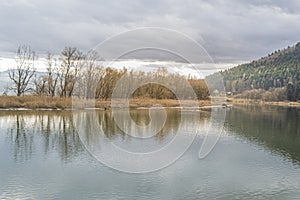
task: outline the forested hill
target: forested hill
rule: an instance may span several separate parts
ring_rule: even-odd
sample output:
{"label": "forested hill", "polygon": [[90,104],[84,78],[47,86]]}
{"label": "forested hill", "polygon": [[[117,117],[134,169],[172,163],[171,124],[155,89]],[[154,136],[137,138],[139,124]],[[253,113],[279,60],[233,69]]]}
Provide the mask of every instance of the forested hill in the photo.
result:
{"label": "forested hill", "polygon": [[[291,100],[300,100],[300,42],[295,45],[295,46],[286,48],[282,50],[277,50],[265,57],[263,57],[255,61],[232,68],[221,72],[224,78],[224,83],[227,92],[243,93],[248,90],[257,91],[270,91],[274,93],[278,92],[281,94],[272,94],[275,95],[280,95],[281,97],[276,96],[272,98],[280,98],[275,100]],[[286,97],[283,95],[286,94]]]}

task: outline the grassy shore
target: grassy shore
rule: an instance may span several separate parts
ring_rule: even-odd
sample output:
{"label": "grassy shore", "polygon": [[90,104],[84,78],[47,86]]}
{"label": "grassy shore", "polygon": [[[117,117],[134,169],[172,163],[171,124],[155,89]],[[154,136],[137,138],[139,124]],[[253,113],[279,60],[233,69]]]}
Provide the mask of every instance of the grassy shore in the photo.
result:
{"label": "grassy shore", "polygon": [[[72,98],[66,98],[43,96],[0,96],[0,109],[18,109],[22,108],[31,109],[72,109],[73,107],[80,108],[86,108],[93,107],[101,109],[107,109],[111,108],[111,100],[100,100],[98,99],[94,101],[88,101],[80,99],[73,100],[72,102]],[[131,108],[146,107],[150,107],[158,104],[162,106],[169,107],[175,107],[180,106],[180,102],[184,106],[188,106],[195,105],[195,102],[190,100],[186,100],[179,102],[178,100],[168,99],[130,99],[129,105]],[[211,105],[210,100],[201,100],[197,102],[199,106],[207,106]]]}
{"label": "grassy shore", "polygon": [[282,101],[266,101],[260,100],[248,99],[232,98],[228,98],[227,101],[233,104],[244,105],[270,105],[274,106],[291,107],[300,107],[300,102]]}
{"label": "grassy shore", "polygon": [[[90,101],[79,99],[75,100],[71,98],[66,98],[43,96],[0,96],[0,109],[23,109],[21,108],[30,109],[70,109],[75,108],[88,108],[111,109],[111,100],[105,100],[97,99],[94,101]],[[136,99],[134,98],[129,100],[129,106],[132,108],[146,107],[150,107],[158,104],[165,107],[191,106],[195,106],[196,101],[188,100],[184,100],[180,102],[178,100],[170,99],[148,99],[150,98]],[[291,102],[287,101],[281,102],[269,102],[260,100],[246,99],[231,98],[227,98],[227,104],[246,105],[268,105],[288,107],[300,107],[300,102]],[[211,100],[198,100],[198,107],[207,106],[211,106]],[[116,104],[117,108],[118,106],[122,107],[123,104]]]}

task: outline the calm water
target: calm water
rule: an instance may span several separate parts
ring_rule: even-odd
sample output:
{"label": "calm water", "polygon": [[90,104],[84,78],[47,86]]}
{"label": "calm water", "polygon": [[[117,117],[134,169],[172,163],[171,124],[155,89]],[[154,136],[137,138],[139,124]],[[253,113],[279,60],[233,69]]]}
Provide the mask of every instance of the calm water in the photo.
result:
{"label": "calm water", "polygon": [[[91,138],[86,141],[93,143],[93,137],[89,135],[80,136],[74,127],[75,120],[72,111],[0,111],[0,199],[168,199],[300,199],[300,110],[289,108],[261,107],[235,107],[227,111],[224,133],[211,153],[204,159],[198,159],[198,152],[205,136],[201,132],[192,130],[203,130],[211,116],[210,111],[184,111],[181,116],[179,109],[167,109],[167,119],[162,130],[155,136],[142,141],[131,137],[122,132],[114,122],[111,111],[97,111],[96,118],[104,132],[104,136],[101,140],[101,145],[112,142],[128,150],[145,151],[151,151],[166,145],[178,133],[181,138],[196,136],[193,143],[180,159],[170,166],[155,172],[143,174],[130,174],[117,171],[104,165],[93,157],[85,148],[82,141],[82,137]],[[145,125],[149,123],[148,110],[132,110],[131,117],[140,125]],[[121,110],[117,115],[122,116]]]}

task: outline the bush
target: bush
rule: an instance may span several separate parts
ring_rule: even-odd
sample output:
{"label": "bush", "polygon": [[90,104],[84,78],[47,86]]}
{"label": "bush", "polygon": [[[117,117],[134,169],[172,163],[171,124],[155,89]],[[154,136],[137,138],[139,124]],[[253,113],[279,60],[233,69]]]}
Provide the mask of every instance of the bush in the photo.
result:
{"label": "bush", "polygon": [[265,91],[262,96],[262,100],[265,101],[278,101],[277,97],[274,93],[274,92],[269,91]]}
{"label": "bush", "polygon": [[272,88],[269,90],[268,91],[260,89],[256,89],[244,91],[243,93],[236,95],[235,94],[235,98],[239,98],[252,99],[258,100],[260,99],[266,101],[283,101],[287,100],[287,91],[285,87],[281,87],[283,88]]}

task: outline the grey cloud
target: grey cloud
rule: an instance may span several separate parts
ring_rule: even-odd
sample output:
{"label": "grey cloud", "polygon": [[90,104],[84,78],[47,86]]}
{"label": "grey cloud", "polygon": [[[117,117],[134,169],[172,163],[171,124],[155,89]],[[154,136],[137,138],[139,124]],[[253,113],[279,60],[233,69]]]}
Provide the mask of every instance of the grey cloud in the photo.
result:
{"label": "grey cloud", "polygon": [[[36,51],[44,53],[49,50],[58,54],[65,45],[75,46],[84,50],[88,50],[105,39],[115,34],[135,28],[148,26],[168,28],[187,34],[203,45],[216,62],[227,62],[241,60],[251,60],[264,55],[276,49],[285,47],[298,42],[300,29],[300,4],[298,0],[282,1],[278,0],[266,1],[252,0],[254,1],[240,0],[225,1],[219,0],[197,0],[183,1],[177,0],[173,1],[169,0],[141,1],[142,0],[128,1],[68,0],[64,1],[54,0],[50,1],[28,0],[12,0],[0,2],[0,52],[13,51],[21,44],[30,44]],[[183,49],[189,52],[189,47]],[[118,43],[114,47],[118,49]]]}

